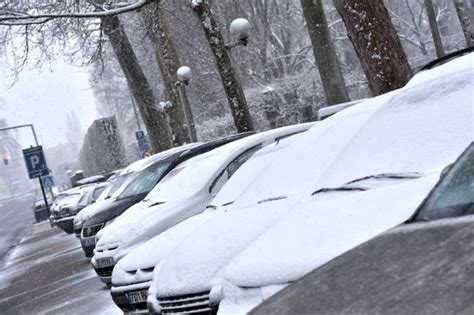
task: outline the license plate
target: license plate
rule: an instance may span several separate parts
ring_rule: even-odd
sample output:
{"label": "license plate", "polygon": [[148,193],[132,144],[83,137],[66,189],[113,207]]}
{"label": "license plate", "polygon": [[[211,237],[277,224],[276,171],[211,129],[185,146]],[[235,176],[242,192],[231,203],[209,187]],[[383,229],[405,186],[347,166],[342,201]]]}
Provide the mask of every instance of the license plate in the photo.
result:
{"label": "license plate", "polygon": [[113,257],[109,257],[107,258],[99,259],[96,261],[99,269],[100,268],[109,267],[114,265],[114,261]]}
{"label": "license plate", "polygon": [[87,247],[95,245],[95,239],[93,236],[92,238],[88,238],[82,239],[83,243],[83,245]]}
{"label": "license plate", "polygon": [[146,302],[147,300],[147,291],[145,290],[143,291],[142,291],[126,293],[126,296],[130,304],[134,304]]}

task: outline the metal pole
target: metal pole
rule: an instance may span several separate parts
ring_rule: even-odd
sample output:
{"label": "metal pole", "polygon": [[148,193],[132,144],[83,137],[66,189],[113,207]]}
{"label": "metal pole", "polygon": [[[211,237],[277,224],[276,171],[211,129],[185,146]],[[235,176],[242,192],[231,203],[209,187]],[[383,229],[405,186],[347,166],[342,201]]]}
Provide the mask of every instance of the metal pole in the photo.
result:
{"label": "metal pole", "polygon": [[137,106],[135,100],[131,91],[129,87],[129,92],[132,104],[132,106],[134,114],[137,124],[138,130],[141,130],[141,127],[138,115],[137,108],[136,108]]}
{"label": "metal pole", "polygon": [[191,142],[196,142],[197,140],[195,132],[193,132],[194,127],[194,123],[191,118],[185,105],[184,92],[185,87],[184,84],[178,81],[178,92],[183,111],[187,129],[189,138],[190,138]]}

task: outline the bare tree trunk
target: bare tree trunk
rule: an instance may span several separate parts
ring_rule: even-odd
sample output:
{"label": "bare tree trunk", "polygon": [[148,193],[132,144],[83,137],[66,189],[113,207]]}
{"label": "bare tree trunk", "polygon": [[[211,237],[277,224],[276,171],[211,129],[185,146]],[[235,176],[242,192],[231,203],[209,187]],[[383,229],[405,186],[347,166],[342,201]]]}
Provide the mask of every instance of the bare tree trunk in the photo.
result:
{"label": "bare tree trunk", "polygon": [[332,39],[330,35],[326,18],[321,0],[301,0],[303,11],[311,41],[316,62],[318,68],[325,93],[328,105],[341,103],[349,101],[349,99],[341,71]]}
{"label": "bare tree trunk", "polygon": [[348,35],[353,45],[361,63],[363,69],[368,80],[369,86],[374,95],[379,95],[404,86],[413,74],[408,62],[406,55],[401,45],[400,40],[387,12],[382,0],[335,0],[336,8],[345,23]]}
{"label": "bare tree trunk", "polygon": [[[147,30],[147,34],[153,44],[157,61],[159,66],[167,97],[172,106],[165,109],[170,118],[170,125],[173,136],[173,141],[174,145],[179,145],[193,141],[196,141],[196,133],[191,108],[185,91],[181,99],[176,84],[177,80],[177,76],[176,72],[180,66],[179,58],[163,12],[159,7],[157,3],[152,3],[142,9],[142,14]],[[188,127],[186,124],[186,115],[190,123],[189,129],[190,133],[188,135]]]}
{"label": "bare tree trunk", "polygon": [[240,82],[232,66],[230,57],[228,52],[221,32],[218,26],[215,18],[209,7],[208,3],[203,1],[193,7],[198,16],[216,62],[217,67],[230,107],[236,128],[238,132],[253,131],[254,129],[253,122],[251,118],[244,93]]}
{"label": "bare tree trunk", "polygon": [[126,34],[122,24],[117,16],[111,16],[102,19],[103,28],[110,41],[111,45],[124,74],[131,91],[136,101],[145,124],[153,152],[159,152],[172,147],[169,128],[166,119],[165,114],[157,109],[155,97],[148,81],[140,65]]}
{"label": "bare tree trunk", "polygon": [[444,49],[442,43],[441,37],[436,19],[436,15],[433,4],[432,0],[424,0],[424,5],[426,9],[427,13],[428,20],[430,27],[433,39],[436,52],[438,58],[440,58],[444,56]]}
{"label": "bare tree trunk", "polygon": [[453,0],[461,25],[466,40],[466,44],[468,48],[474,46],[474,28],[472,19],[470,15],[468,7],[465,2],[465,0]]}

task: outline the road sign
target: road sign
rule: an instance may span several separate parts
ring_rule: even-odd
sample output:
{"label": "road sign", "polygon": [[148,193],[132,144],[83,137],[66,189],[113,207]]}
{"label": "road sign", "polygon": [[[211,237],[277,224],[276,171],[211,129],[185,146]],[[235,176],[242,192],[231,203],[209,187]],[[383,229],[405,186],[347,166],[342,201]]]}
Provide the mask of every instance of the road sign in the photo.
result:
{"label": "road sign", "polygon": [[30,178],[34,178],[47,175],[50,173],[47,167],[45,158],[43,152],[42,146],[36,146],[38,147],[33,147],[23,150],[24,160],[25,158],[26,165],[28,172]]}
{"label": "road sign", "polygon": [[138,131],[135,133],[137,140],[144,139],[146,138],[144,131],[138,130],[140,131]]}
{"label": "road sign", "polygon": [[50,175],[46,175],[48,176],[42,176],[42,179],[41,177],[44,187],[48,188],[52,188],[54,185],[54,181],[52,176]]}
{"label": "road sign", "polygon": [[140,130],[135,133],[135,134],[138,141],[139,149],[139,150],[143,152],[148,150],[149,148],[149,144],[146,136],[144,132]]}

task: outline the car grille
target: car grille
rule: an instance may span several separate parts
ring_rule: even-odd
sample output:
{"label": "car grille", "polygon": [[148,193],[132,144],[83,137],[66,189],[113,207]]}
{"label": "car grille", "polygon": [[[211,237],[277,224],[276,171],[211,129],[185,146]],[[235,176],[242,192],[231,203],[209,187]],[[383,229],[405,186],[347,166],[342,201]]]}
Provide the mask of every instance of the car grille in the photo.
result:
{"label": "car grille", "polygon": [[112,275],[113,270],[114,266],[109,266],[111,267],[106,267],[98,269],[95,269],[98,276],[103,277],[111,277]]}
{"label": "car grille", "polygon": [[90,237],[96,235],[101,229],[104,225],[102,222],[101,224],[99,224],[87,227],[84,227],[82,231],[83,237]]}
{"label": "car grille", "polygon": [[217,314],[217,307],[210,305],[209,295],[210,291],[200,293],[185,295],[169,297],[162,297],[158,299],[161,309],[162,314]]}

